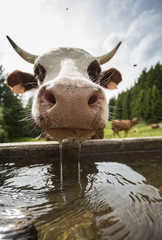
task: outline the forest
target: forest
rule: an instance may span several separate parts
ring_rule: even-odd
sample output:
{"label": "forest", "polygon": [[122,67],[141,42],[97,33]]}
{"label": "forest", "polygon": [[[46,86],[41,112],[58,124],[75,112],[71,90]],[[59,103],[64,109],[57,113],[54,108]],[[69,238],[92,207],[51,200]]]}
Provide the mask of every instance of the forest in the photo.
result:
{"label": "forest", "polygon": [[6,75],[4,74],[4,70],[2,66],[0,66],[0,142],[7,142],[14,138],[25,137],[33,137],[37,136],[40,132],[40,131],[36,129],[32,120],[30,111],[31,107],[31,99],[29,99],[29,101],[26,107],[23,106],[22,96],[21,95],[13,94],[10,89],[6,84]]}
{"label": "forest", "polygon": [[[131,119],[135,117],[139,119],[149,123],[154,122],[158,122],[162,120],[162,66],[159,62],[153,67],[148,70],[144,69],[133,87],[119,94],[117,98],[111,98],[109,104],[110,118],[109,120],[116,118],[121,119]],[[22,96],[13,94],[6,84],[6,76],[2,66],[0,66],[0,142],[8,142],[14,138],[27,137],[34,137],[34,138],[40,134],[40,130],[35,127],[32,119],[31,118],[31,107],[32,99],[29,99],[27,106],[23,106]]]}
{"label": "forest", "polygon": [[154,122],[158,122],[162,120],[162,64],[158,63],[153,67],[148,70],[144,69],[137,80],[134,86],[127,90],[119,94],[117,98],[111,98],[109,102],[110,120],[118,118],[119,119],[130,119],[137,118],[144,121],[148,123]]}

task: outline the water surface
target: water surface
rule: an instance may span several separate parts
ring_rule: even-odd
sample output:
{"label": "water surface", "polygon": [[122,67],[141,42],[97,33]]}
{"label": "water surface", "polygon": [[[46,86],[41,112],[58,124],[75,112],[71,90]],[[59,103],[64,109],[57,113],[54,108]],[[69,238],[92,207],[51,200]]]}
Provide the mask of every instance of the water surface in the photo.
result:
{"label": "water surface", "polygon": [[130,155],[126,154],[101,156],[97,155],[89,157],[83,156],[79,159],[77,155],[73,157],[63,156],[63,160],[57,159],[48,159],[32,161],[32,156],[29,156],[28,161],[17,161],[0,164],[0,239],[72,239],[108,239],[112,240],[121,239],[162,239],[162,153],[160,153],[136,154]]}

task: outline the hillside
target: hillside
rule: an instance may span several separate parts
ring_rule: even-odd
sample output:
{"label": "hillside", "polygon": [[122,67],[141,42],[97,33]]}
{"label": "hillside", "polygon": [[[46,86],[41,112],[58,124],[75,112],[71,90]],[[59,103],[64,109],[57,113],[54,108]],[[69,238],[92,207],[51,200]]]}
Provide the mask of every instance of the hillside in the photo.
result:
{"label": "hillside", "polygon": [[151,67],[148,71],[144,69],[141,74],[134,86],[130,89],[119,94],[117,98],[111,98],[109,104],[110,118],[113,119],[117,118],[120,119],[131,119],[135,117],[136,117],[141,120],[143,120],[149,122],[154,122],[161,121],[162,119],[162,66],[159,62],[154,66],[156,67]]}

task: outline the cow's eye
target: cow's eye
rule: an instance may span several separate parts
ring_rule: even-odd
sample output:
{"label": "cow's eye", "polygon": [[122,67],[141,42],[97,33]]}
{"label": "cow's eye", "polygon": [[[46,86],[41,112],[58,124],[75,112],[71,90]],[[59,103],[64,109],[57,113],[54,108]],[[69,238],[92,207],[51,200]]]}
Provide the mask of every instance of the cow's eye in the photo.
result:
{"label": "cow's eye", "polygon": [[34,71],[35,76],[40,82],[41,83],[42,83],[45,77],[46,71],[42,65],[38,64]]}
{"label": "cow's eye", "polygon": [[95,60],[92,62],[91,63],[88,67],[87,71],[90,78],[93,82],[97,82],[98,78],[98,76],[99,76],[101,72],[101,68],[97,60]]}
{"label": "cow's eye", "polygon": [[39,75],[39,68],[37,66],[34,71],[35,75]]}

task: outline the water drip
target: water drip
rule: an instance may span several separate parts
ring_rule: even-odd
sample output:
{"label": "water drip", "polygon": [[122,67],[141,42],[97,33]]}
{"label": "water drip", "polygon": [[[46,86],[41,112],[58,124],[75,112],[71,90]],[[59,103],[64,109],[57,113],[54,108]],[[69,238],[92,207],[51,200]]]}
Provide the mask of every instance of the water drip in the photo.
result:
{"label": "water drip", "polygon": [[63,199],[64,203],[66,203],[67,202],[65,192],[64,194],[63,187],[63,161],[62,148],[63,144],[62,146],[62,141],[59,141],[59,146],[60,160],[60,185],[61,195]]}
{"label": "water drip", "polygon": [[63,164],[62,149],[62,141],[59,141],[59,147],[60,161],[60,188],[62,191],[63,187]]}
{"label": "water drip", "polygon": [[81,173],[80,160],[81,146],[81,142],[78,142],[78,182],[80,189],[80,193],[79,194],[81,197],[82,190],[81,177]]}

